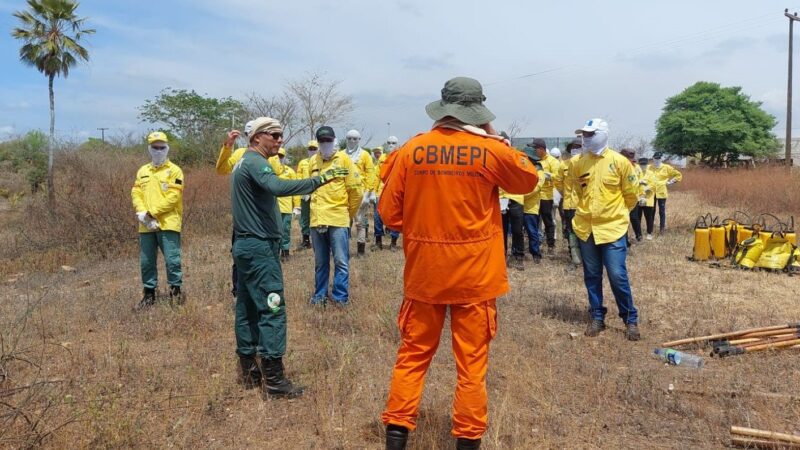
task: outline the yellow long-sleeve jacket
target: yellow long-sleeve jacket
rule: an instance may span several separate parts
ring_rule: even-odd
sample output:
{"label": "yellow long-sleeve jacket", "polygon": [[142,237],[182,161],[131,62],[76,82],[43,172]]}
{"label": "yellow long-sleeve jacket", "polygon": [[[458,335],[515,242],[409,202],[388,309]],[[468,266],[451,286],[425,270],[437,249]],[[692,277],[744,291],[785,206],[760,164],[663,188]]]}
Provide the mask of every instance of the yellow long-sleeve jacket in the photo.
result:
{"label": "yellow long-sleeve jacket", "polygon": [[[365,192],[375,191],[377,187],[377,176],[375,170],[375,166],[372,160],[372,158],[368,151],[360,148],[359,153],[355,160],[351,159],[360,176],[362,187],[362,191]],[[346,150],[345,153],[347,155]]]}
{"label": "yellow long-sleeve jacket", "polygon": [[645,202],[646,202],[644,206],[649,207],[655,207],[655,176],[649,167],[644,171],[638,166],[635,168],[638,169],[637,175],[639,180],[639,198],[645,198]]}
{"label": "yellow long-sleeve jacket", "polygon": [[[278,203],[281,214],[291,214],[294,208],[299,208],[300,204],[301,196],[284,196],[282,197],[278,197]],[[298,179],[298,178],[294,170],[287,166],[284,166],[282,173],[278,175],[278,178],[290,180]]]}
{"label": "yellow long-sleeve jacket", "polygon": [[578,238],[585,242],[593,234],[595,244],[603,244],[617,241],[626,233],[629,225],[629,211],[635,207],[638,201],[638,181],[629,160],[610,148],[605,148],[599,156],[592,152],[584,152],[569,170],[575,179],[574,185],[578,198],[576,212],[573,222],[573,228]]}
{"label": "yellow long-sleeve jacket", "polygon": [[309,166],[311,176],[317,176],[334,166],[349,169],[349,175],[343,179],[337,179],[322,186],[311,194],[311,227],[324,226],[349,227],[351,218],[355,217],[361,204],[363,191],[360,172],[356,168],[348,155],[343,151],[337,151],[329,161],[323,161],[322,157],[318,154],[311,158]]}
{"label": "yellow long-sleeve jacket", "polygon": [[[216,173],[219,175],[227,175],[231,174],[235,165],[242,157],[247,150],[247,148],[239,148],[234,151],[229,147],[222,145],[216,164]],[[279,176],[283,171],[283,166],[276,154],[275,156],[269,158],[268,161],[271,165],[274,172]]]}
{"label": "yellow long-sleeve jacket", "polygon": [[531,214],[538,215],[540,210],[540,197],[541,189],[544,183],[544,178],[542,170],[537,170],[538,177],[538,181],[536,186],[533,191],[529,193],[524,195],[523,206],[524,210],[524,214]]}
{"label": "yellow long-sleeve jacket", "polygon": [[675,181],[682,181],[682,174],[678,170],[667,164],[662,163],[661,167],[657,168],[653,165],[648,166],[648,170],[653,170],[653,176],[655,184],[655,197],[658,199],[664,199],[668,198],[668,193],[667,182],[671,179],[675,178]]}
{"label": "yellow long-sleeve jacket", "polygon": [[[553,195],[554,183],[560,169],[560,163],[558,159],[547,153],[544,158],[542,158],[540,162],[545,179],[541,191],[541,200],[553,200],[554,196]],[[546,179],[549,173],[550,179]]]}
{"label": "yellow long-sleeve jacket", "polygon": [[380,175],[380,169],[382,165],[388,157],[387,153],[382,153],[380,158],[379,158],[375,167],[376,178],[377,182],[376,187],[376,193],[379,197],[383,190],[384,186],[384,182],[380,178],[379,173]]}
{"label": "yellow long-sleeve jacket", "polygon": [[[184,186],[184,176],[182,170],[169,160],[156,169],[150,162],[138,170],[131,194],[133,207],[136,212],[148,212],[158,221],[160,230],[180,232],[182,227],[182,212],[183,206],[182,197]],[[154,232],[140,223],[139,228],[140,233]]]}
{"label": "yellow long-sleeve jacket", "polygon": [[574,188],[574,181],[571,177],[570,172],[571,166],[579,159],[580,155],[570,156],[569,160],[561,161],[559,173],[555,180],[554,185],[557,190],[562,194],[562,205],[564,210],[575,210],[577,203],[577,197]]}
{"label": "yellow long-sleeve jacket", "polygon": [[303,179],[310,178],[310,162],[311,158],[307,158],[302,160],[298,163],[296,173],[297,179]]}

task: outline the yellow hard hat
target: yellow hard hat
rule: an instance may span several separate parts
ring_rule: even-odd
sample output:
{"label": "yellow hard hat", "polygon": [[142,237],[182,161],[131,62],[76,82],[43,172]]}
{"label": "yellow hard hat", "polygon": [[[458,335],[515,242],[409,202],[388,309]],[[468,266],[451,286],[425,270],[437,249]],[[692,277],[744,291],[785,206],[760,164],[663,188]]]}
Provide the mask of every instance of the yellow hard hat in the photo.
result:
{"label": "yellow hard hat", "polygon": [[383,152],[383,150],[382,146],[378,146],[374,148],[373,147],[372,152],[378,151]]}
{"label": "yellow hard hat", "polygon": [[309,141],[307,145],[307,148],[311,148],[311,147],[315,148],[319,148],[319,145],[317,140],[313,139]]}
{"label": "yellow hard hat", "polygon": [[151,133],[147,136],[148,145],[158,141],[162,141],[163,142],[168,143],[168,139],[166,134],[160,131],[156,131]]}
{"label": "yellow hard hat", "polygon": [[280,147],[278,151],[278,155],[284,156],[286,155],[286,151],[285,149],[286,148]]}

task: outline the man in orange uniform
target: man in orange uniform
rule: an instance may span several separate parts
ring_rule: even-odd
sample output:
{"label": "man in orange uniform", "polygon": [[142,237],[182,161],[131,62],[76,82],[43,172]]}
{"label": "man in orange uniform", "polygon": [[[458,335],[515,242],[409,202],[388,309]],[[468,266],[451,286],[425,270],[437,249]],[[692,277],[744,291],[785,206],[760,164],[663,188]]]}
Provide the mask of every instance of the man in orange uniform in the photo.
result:
{"label": "man in orange uniform", "polygon": [[402,232],[405,257],[404,296],[398,319],[402,340],[398,353],[387,403],[382,419],[387,428],[386,449],[405,449],[409,429],[414,430],[426,372],[437,349],[446,314],[450,310],[453,349],[457,368],[457,386],[454,400],[452,433],[457,439],[457,449],[478,449],[487,425],[487,396],[485,384],[489,345],[496,332],[497,321],[495,299],[509,291],[504,253],[498,187],[511,194],[525,194],[533,190],[538,180],[536,170],[525,154],[512,148],[493,129],[491,122],[495,117],[483,104],[482,86],[477,80],[459,77],[449,80],[442,90],[442,99],[428,105],[425,110],[435,122],[431,131],[417,135],[390,156],[381,168],[381,178],[386,183],[377,208],[387,227]]}

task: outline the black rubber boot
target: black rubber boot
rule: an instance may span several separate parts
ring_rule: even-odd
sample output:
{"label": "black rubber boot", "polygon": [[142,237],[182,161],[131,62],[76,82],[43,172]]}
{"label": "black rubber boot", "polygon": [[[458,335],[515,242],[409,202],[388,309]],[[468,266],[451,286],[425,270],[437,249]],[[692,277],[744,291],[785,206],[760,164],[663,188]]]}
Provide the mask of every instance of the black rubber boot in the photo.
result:
{"label": "black rubber boot", "polygon": [[169,294],[170,304],[173,305],[183,305],[185,301],[184,295],[182,293],[180,286],[170,286]]}
{"label": "black rubber boot", "polygon": [[241,370],[241,375],[240,382],[245,389],[252,389],[260,386],[262,380],[261,373],[254,355],[245,356],[239,355],[239,359]]}
{"label": "black rubber boot", "polygon": [[375,247],[379,250],[383,250],[382,237],[383,236],[376,236],[375,239]]}
{"label": "black rubber boot", "polygon": [[476,439],[458,438],[456,442],[456,450],[476,450],[480,449],[481,439]]}
{"label": "black rubber boot", "polygon": [[357,242],[357,256],[359,256],[360,257],[365,255],[365,243],[363,243],[359,242],[358,244]]}
{"label": "black rubber boot", "polygon": [[156,301],[155,289],[151,288],[144,288],[143,293],[143,297],[139,304],[138,303],[137,309],[143,309],[154,305]]}
{"label": "black rubber boot", "polygon": [[392,250],[396,250],[398,249],[397,242],[398,237],[392,237],[389,249]]}
{"label": "black rubber boot", "polygon": [[303,387],[295,387],[285,376],[282,358],[273,358],[261,357],[262,369],[264,373],[263,392],[265,397],[280,398],[296,398],[302,396],[304,389]]}
{"label": "black rubber boot", "polygon": [[405,450],[408,438],[408,429],[398,425],[389,424],[386,429],[386,450]]}

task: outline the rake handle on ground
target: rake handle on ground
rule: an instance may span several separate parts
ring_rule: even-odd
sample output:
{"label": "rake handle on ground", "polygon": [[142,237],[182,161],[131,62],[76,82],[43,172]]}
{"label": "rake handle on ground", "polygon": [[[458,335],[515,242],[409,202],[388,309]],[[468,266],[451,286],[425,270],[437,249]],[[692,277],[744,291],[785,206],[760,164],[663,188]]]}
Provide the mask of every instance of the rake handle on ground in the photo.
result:
{"label": "rake handle on ground", "polygon": [[800,444],[796,444],[784,442],[759,439],[755,439],[750,437],[739,437],[733,436],[731,439],[731,444],[749,448],[778,449],[800,449]]}
{"label": "rake handle on ground", "polygon": [[661,344],[662,347],[670,347],[692,343],[703,342],[741,336],[764,331],[783,330],[790,328],[796,329],[800,327],[800,323],[796,323],[794,324],[788,324],[762,327],[712,335],[698,337],[688,338],[667,342]]}
{"label": "rake handle on ground", "polygon": [[741,338],[767,337],[782,334],[796,333],[800,332],[799,328],[790,327],[785,329],[777,330],[773,330],[754,333],[749,333],[741,336]]}
{"label": "rake handle on ground", "polygon": [[775,441],[787,442],[795,444],[800,444],[800,436],[755,429],[735,426],[731,426],[731,434],[746,436],[750,436],[759,438],[763,438]]}
{"label": "rake handle on ground", "polygon": [[746,353],[763,350],[793,347],[794,346],[800,344],[800,339],[795,339],[791,340],[758,345],[754,346],[746,347],[744,349]]}

